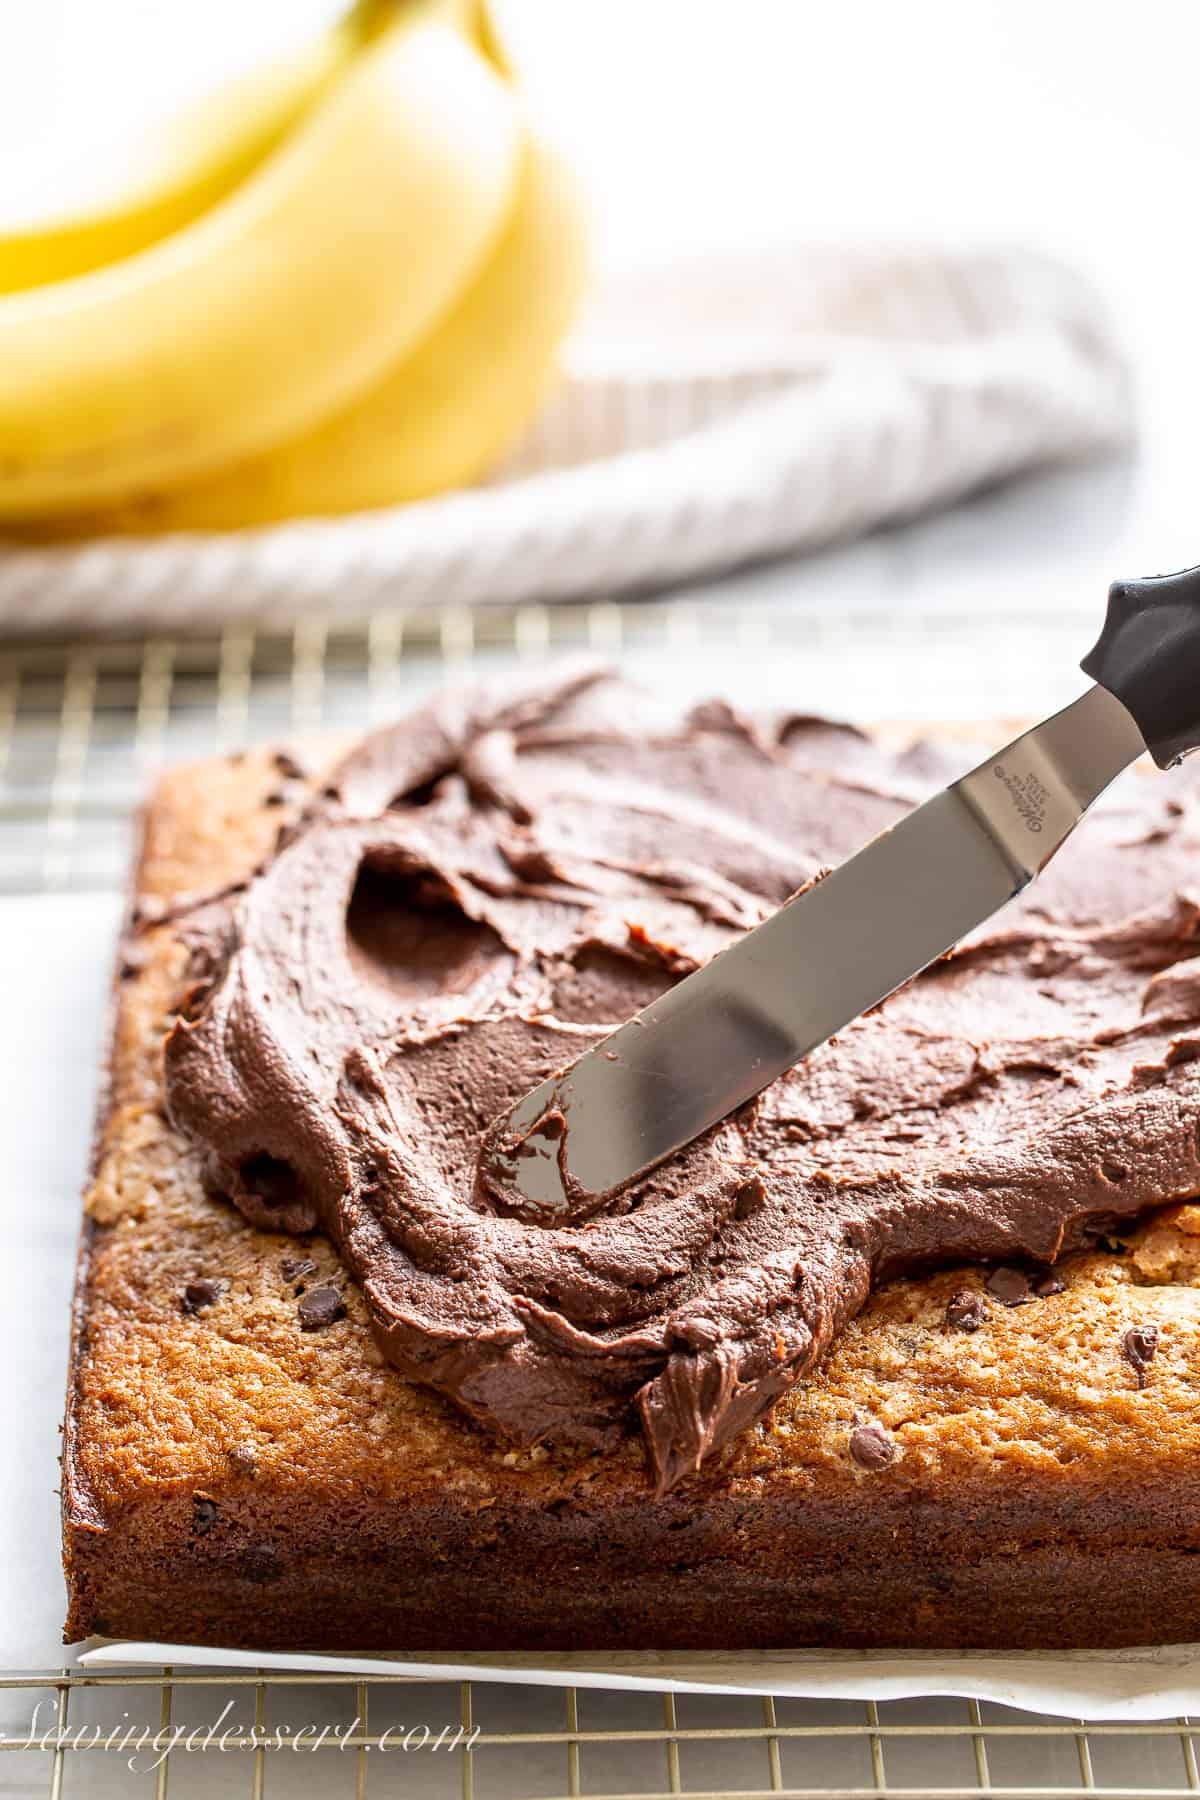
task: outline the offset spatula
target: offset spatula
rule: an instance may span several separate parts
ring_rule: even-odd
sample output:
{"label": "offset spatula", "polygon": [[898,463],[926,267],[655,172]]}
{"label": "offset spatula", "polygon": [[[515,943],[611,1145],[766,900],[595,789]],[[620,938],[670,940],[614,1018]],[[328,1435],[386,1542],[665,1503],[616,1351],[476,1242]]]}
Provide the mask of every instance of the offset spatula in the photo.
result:
{"label": "offset spatula", "polygon": [[914,811],[558,1074],[529,1092],[489,1133],[480,1169],[489,1187],[505,1189],[514,1205],[550,1220],[584,1213],[714,1125],[823,1042],[931,964],[1038,875],[1103,789],[1146,748],[1164,769],[1200,745],[1200,567],[1177,574],[1112,584],[1104,630],[1081,666],[1097,685]]}

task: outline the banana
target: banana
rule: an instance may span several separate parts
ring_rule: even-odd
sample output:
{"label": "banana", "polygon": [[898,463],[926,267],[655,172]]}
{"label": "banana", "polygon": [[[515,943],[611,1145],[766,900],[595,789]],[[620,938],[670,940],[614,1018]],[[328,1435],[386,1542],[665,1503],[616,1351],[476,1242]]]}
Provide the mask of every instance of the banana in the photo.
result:
{"label": "banana", "polygon": [[475,17],[470,0],[355,0],[355,5],[324,34],[200,97],[166,125],[132,139],[83,175],[83,185],[63,198],[54,217],[0,230],[0,295],[75,277],[135,253],[193,221],[237,187],[281,142],[343,72],[353,57],[406,4],[409,12],[441,17],[485,45],[485,20]]}
{"label": "banana", "polygon": [[148,497],[139,505],[73,522],[72,534],[231,528],[314,514],[346,513],[421,498],[476,479],[501,454],[531,415],[551,373],[556,351],[575,311],[587,269],[585,211],[577,188],[558,152],[537,136],[528,137],[514,206],[506,228],[485,267],[426,342],[383,377],[368,393],[305,437],[193,486]]}
{"label": "banana", "polygon": [[0,519],[51,518],[192,480],[301,436],[344,407],[417,346],[484,261],[510,210],[522,135],[514,98],[476,51],[446,24],[400,19],[356,59],[338,85],[257,172],[198,221],[141,253],[86,276],[0,299]]}
{"label": "banana", "polygon": [[473,14],[470,29],[475,40],[491,64],[502,76],[511,81],[516,79],[515,63],[497,15],[494,0],[465,0],[468,5],[473,4]]}
{"label": "banana", "polygon": [[320,38],[299,47],[196,101],[164,128],[120,146],[111,163],[68,198],[55,218],[12,228],[0,235],[0,293],[11,293],[79,275],[135,252],[191,221],[233,189],[277,145],[343,65],[355,41],[348,19]]}

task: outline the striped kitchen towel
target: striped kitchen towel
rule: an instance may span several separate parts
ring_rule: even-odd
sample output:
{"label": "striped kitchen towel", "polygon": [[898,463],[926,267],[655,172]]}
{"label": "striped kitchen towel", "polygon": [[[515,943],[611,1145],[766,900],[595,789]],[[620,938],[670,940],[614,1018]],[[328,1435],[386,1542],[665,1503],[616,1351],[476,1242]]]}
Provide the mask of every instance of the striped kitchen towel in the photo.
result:
{"label": "striped kitchen towel", "polygon": [[248,531],[0,548],[0,631],[210,627],[239,620],[278,625],[312,614],[353,619],[380,607],[555,599],[647,591],[775,554],[826,543],[940,505],[1021,470],[1107,452],[1128,441],[1131,416],[1127,372],[1096,293],[1067,267],[1024,252],[875,251],[824,248],[678,266],[601,283],[565,355],[561,377],[531,432],[485,484],[419,503],[338,519],[312,519]]}

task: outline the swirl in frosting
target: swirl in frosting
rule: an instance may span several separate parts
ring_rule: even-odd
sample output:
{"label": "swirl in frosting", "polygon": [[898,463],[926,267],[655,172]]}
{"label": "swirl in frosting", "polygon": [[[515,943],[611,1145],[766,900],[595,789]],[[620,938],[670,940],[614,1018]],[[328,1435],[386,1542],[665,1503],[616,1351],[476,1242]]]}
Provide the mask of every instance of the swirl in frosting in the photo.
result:
{"label": "swirl in frosting", "polygon": [[191,916],[192,980],[165,1048],[169,1115],[204,1147],[208,1181],[261,1227],[328,1234],[363,1292],[384,1354],[406,1377],[432,1386],[510,1442],[569,1439],[602,1446],[640,1422],[660,1490],[692,1471],[811,1369],[877,1282],[933,1264],[982,1259],[1048,1264],[1143,1209],[1198,1192],[1200,913],[1194,781],[1127,778],[1037,885],[984,930],[678,1156],[583,1217],[527,1218],[477,1177],[479,1149],[490,1124],[520,1097],[960,771],[966,753],[927,745],[889,753],[853,729],[807,718],[748,720],[717,702],[678,718],[609,675],[590,672],[513,694],[479,690],[441,697],[349,754],[246,888]]}

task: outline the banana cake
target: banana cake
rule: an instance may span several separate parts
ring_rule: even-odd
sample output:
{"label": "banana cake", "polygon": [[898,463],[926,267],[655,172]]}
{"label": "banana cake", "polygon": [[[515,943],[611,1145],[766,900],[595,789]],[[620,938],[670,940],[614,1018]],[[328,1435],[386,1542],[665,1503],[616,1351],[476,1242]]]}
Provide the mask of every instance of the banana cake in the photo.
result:
{"label": "banana cake", "polygon": [[835,1646],[1093,1647],[1195,1638],[1200,1607],[1200,1017],[1200,789],[1190,770],[1118,784],[1036,886],[952,953],[660,1170],[567,1216],[537,1217],[479,1180],[479,1142],[512,1102],[961,771],[970,754],[945,732],[908,742],[805,716],[747,716],[716,700],[683,713],[591,669],[521,687],[448,693],[348,749],[259,750],[168,772],[147,803],[116,975],[112,1035],[79,1258],[63,1459],[67,1632],[270,1648],[508,1649]]}

